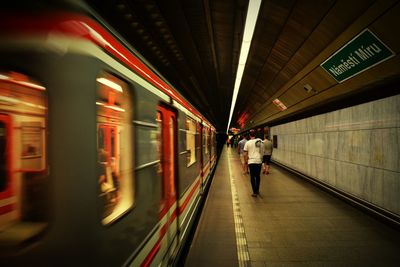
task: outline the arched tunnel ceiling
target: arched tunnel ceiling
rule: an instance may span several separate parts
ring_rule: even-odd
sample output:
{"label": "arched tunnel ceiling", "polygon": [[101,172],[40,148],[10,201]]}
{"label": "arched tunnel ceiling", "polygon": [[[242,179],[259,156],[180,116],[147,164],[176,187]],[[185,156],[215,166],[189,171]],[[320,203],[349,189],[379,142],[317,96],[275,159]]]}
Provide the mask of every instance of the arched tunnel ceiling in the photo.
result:
{"label": "arched tunnel ceiling", "polygon": [[[353,95],[360,96],[367,90],[377,98],[385,90],[390,90],[388,84],[399,87],[400,64],[398,54],[400,47],[400,31],[399,27],[400,7],[399,1],[393,0],[318,0],[264,0],[262,3],[231,124],[231,127],[246,129],[256,126],[269,124],[298,115],[307,111],[318,110],[335,101],[346,99]],[[141,54],[204,115],[221,131],[225,131],[227,126],[248,1],[244,0],[173,0],[165,1],[143,0],[114,0],[94,1],[87,0],[93,9]],[[360,33],[367,28],[394,52],[395,56],[343,82],[338,82],[319,65],[326,60]],[[278,97],[287,107],[283,112],[271,102]],[[313,88],[308,91],[303,88],[307,84]]]}

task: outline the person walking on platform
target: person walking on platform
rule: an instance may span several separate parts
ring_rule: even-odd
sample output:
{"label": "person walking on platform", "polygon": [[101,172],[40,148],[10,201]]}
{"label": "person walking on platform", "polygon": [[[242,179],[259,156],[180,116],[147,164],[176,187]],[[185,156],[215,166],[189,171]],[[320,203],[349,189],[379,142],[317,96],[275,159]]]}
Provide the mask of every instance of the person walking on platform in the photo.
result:
{"label": "person walking on platform", "polygon": [[243,139],[238,142],[238,146],[237,147],[240,158],[242,169],[243,174],[249,173],[248,172],[248,168],[243,149],[244,149],[244,146],[248,140],[247,140],[246,136],[243,136]]}
{"label": "person walking on platform", "polygon": [[243,151],[245,152],[245,158],[248,164],[250,171],[250,178],[253,192],[252,196],[256,198],[258,194],[259,196],[260,178],[261,168],[262,164],[263,150],[263,146],[261,138],[256,138],[256,133],[254,130],[250,130],[250,140],[245,143]]}
{"label": "person walking on platform", "polygon": [[235,136],[234,141],[234,148],[237,148],[239,140],[238,136]]}
{"label": "person walking on platform", "polygon": [[272,154],[273,148],[272,142],[268,139],[267,135],[265,135],[265,138],[263,142],[264,147],[263,164],[263,174],[269,175],[270,162]]}
{"label": "person walking on platform", "polygon": [[232,149],[234,146],[234,136],[232,136],[230,140],[230,145]]}

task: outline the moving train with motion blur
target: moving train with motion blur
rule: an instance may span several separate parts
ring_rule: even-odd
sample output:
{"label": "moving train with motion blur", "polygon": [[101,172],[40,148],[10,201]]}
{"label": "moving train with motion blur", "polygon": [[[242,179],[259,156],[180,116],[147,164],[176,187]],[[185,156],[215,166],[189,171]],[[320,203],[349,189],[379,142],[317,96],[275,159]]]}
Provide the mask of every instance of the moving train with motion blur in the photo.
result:
{"label": "moving train with motion blur", "polygon": [[0,266],[166,266],[174,264],[187,238],[216,164],[216,129],[133,49],[127,45],[99,18],[89,10],[48,8],[48,10],[8,11],[0,15],[0,222]]}

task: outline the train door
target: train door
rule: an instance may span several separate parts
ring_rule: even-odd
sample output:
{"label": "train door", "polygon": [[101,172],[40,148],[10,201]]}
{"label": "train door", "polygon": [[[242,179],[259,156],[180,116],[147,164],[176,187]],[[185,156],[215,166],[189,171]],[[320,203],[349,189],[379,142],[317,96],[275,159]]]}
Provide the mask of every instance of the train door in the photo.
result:
{"label": "train door", "polygon": [[178,212],[177,185],[176,178],[177,172],[176,168],[177,162],[176,154],[177,148],[177,130],[176,115],[173,110],[165,106],[159,106],[157,115],[159,123],[161,124],[161,150],[162,180],[162,192],[161,215],[162,226],[161,229],[161,236],[165,235],[163,239],[163,243],[168,251],[167,258],[174,250],[178,243]]}
{"label": "train door", "polygon": [[11,211],[15,203],[11,201],[12,193],[12,185],[13,181],[11,179],[11,146],[11,133],[10,120],[9,116],[4,114],[0,114],[0,229],[2,225],[6,225],[9,221],[2,219],[1,215]]}
{"label": "train door", "polygon": [[201,149],[200,156],[200,183],[201,187],[200,188],[200,192],[203,193],[204,191],[204,180],[203,182],[204,170],[204,128],[202,124],[200,122],[199,126],[199,130],[200,136],[199,141],[200,139],[200,145]]}

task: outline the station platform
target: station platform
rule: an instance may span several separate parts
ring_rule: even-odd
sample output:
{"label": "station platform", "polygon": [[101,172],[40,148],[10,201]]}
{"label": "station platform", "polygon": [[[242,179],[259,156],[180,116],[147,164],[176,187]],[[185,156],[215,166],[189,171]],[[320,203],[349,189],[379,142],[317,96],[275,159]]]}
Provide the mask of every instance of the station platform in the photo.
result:
{"label": "station platform", "polygon": [[187,267],[203,266],[323,266],[400,266],[400,232],[326,192],[297,176],[272,163],[269,176],[261,174],[260,197],[252,197],[250,177],[241,173],[240,160],[235,148],[224,147],[196,230],[185,263]]}

